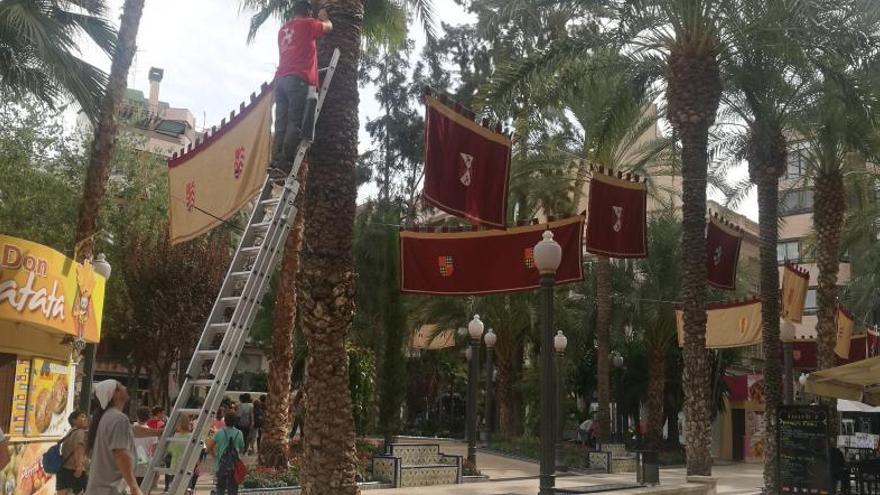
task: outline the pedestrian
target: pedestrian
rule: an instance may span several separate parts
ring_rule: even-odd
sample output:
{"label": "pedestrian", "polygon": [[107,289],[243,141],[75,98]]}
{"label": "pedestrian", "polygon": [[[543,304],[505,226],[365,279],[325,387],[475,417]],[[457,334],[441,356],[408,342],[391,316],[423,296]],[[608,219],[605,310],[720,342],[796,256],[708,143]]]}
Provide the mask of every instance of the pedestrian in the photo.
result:
{"label": "pedestrian", "polygon": [[250,394],[244,393],[239,396],[240,402],[238,410],[238,428],[242,432],[245,442],[245,450],[243,454],[250,455],[250,448],[251,436],[254,424],[254,406]]}
{"label": "pedestrian", "polygon": [[147,422],[147,426],[150,428],[160,430],[164,429],[167,419],[165,415],[165,409],[161,406],[157,405],[152,408],[150,419]]}
{"label": "pedestrian", "polygon": [[[143,437],[139,438],[135,438],[135,443],[137,458],[137,463],[135,471],[138,484],[142,484],[143,479],[149,467],[149,463],[155,451],[158,441],[156,437]],[[140,406],[136,412],[136,425],[141,428],[150,428],[149,424],[151,417],[151,412],[149,408],[145,406]]]}
{"label": "pedestrian", "polygon": [[588,418],[579,425],[577,431],[578,437],[583,447],[584,445],[592,447],[591,442],[590,436],[593,423],[593,418]]}
{"label": "pedestrian", "polygon": [[248,450],[252,450],[254,442],[256,445],[256,452],[259,452],[261,441],[261,432],[266,412],[265,406],[264,404],[265,398],[263,399],[256,399],[254,402],[254,422],[253,429],[248,447]]}
{"label": "pedestrian", "polygon": [[207,440],[207,450],[216,458],[215,495],[238,495],[238,485],[235,478],[235,465],[239,459],[239,454],[244,448],[244,435],[234,426],[238,424],[238,417],[233,413],[227,413],[224,419],[224,428],[217,432],[212,439]]}
{"label": "pedestrian", "polygon": [[[170,458],[170,466],[172,470],[178,470],[182,461],[186,444],[181,442],[175,442],[170,444],[167,448]],[[187,414],[181,414],[177,422],[174,437],[185,437],[190,435],[192,431],[192,418]],[[199,462],[194,469],[192,477],[186,493],[193,493],[200,473],[200,458]],[[174,475],[166,475],[165,479],[166,493],[169,489],[169,485],[173,482]]]}
{"label": "pedestrian", "polygon": [[68,417],[68,422],[72,429],[66,435],[61,444],[61,452],[63,461],[62,466],[56,477],[56,495],[79,494],[86,490],[88,479],[86,448],[87,437],[88,417],[84,411],[75,410]]}
{"label": "pedestrian", "polygon": [[290,174],[297,149],[304,132],[309,139],[313,131],[314,121],[304,122],[306,111],[306,102],[311,88],[317,87],[318,81],[316,39],[333,28],[325,9],[321,9],[317,19],[313,18],[311,1],[299,0],[294,3],[292,11],[293,17],[282,26],[278,34],[279,62],[275,77],[275,119],[274,138],[272,148],[272,162],[270,173],[277,179],[283,178]]}
{"label": "pedestrian", "polygon": [[143,495],[135,479],[136,451],[134,440],[135,436],[158,436],[162,431],[145,429],[130,423],[127,415],[122,412],[129,398],[126,387],[117,381],[110,379],[97,383],[93,388],[99,405],[93,416],[92,425],[88,434],[87,452],[91,460],[86,491],[87,495],[116,495],[128,493],[132,495]]}
{"label": "pedestrian", "polygon": [[9,451],[8,442],[6,437],[1,427],[0,430],[0,470],[2,470],[10,463],[11,457]]}

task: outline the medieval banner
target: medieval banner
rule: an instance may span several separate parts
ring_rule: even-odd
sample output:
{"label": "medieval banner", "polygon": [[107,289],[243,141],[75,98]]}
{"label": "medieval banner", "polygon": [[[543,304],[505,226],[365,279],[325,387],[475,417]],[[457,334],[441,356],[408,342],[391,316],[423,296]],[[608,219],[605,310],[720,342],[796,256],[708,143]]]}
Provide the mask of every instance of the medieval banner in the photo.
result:
{"label": "medieval banner", "polygon": [[[803,338],[792,341],[792,350],[793,364],[795,368],[809,370],[816,369],[817,363],[817,344],[815,338]],[[848,355],[843,357],[835,352],[838,356],[837,361],[839,365],[847,364],[863,360],[869,357],[874,357],[870,354],[871,338],[870,332],[851,336]]]}
{"label": "medieval banner", "polygon": [[647,256],[647,232],[646,221],[647,189],[645,184],[638,181],[607,175],[600,172],[592,175],[589,194],[589,207],[586,240],[586,250],[596,254],[620,258],[643,258]]}
{"label": "medieval banner", "polygon": [[849,357],[851,344],[855,322],[853,314],[842,305],[838,303],[836,315],[836,322],[837,332],[836,339],[835,354],[840,357],[845,359]]}
{"label": "medieval banner", "polygon": [[[706,308],[707,312],[706,339],[705,347],[710,349],[739,347],[757,344],[761,342],[761,329],[762,323],[760,299],[751,299],[749,300],[707,304]],[[679,344],[682,347],[684,343],[684,331],[683,310],[679,304],[675,309]]]}
{"label": "medieval banner", "polygon": [[425,151],[425,175],[423,196],[429,203],[450,214],[465,218],[474,223],[495,227],[504,228],[506,223],[508,183],[512,142],[505,135],[480,125],[431,96],[426,96]]}
{"label": "medieval banner", "polygon": [[866,328],[866,351],[867,357],[875,357],[880,355],[880,331],[876,328]]}
{"label": "medieval banner", "polygon": [[781,291],[782,295],[782,317],[787,320],[801,324],[809,281],[809,271],[790,264],[786,264],[783,270],[783,274]]}
{"label": "medieval banner", "polygon": [[739,255],[743,235],[742,230],[714,214],[710,218],[706,231],[707,273],[707,282],[716,288],[734,291],[736,283],[736,274]]}
{"label": "medieval banner", "polygon": [[562,248],[562,260],[556,274],[556,284],[583,280],[582,263],[582,237],[584,216],[578,216],[542,224],[514,228],[504,231],[498,230],[440,233],[432,233],[404,231],[400,233],[401,292],[440,295],[479,295],[530,290],[539,287],[539,274],[534,265],[533,248],[542,238],[542,233],[549,228]]}
{"label": "medieval banner", "polygon": [[273,100],[271,86],[264,84],[258,97],[252,94],[250,104],[245,107],[243,103],[237,116],[233,111],[227,124],[224,118],[219,128],[214,128],[193,146],[174,154],[168,162],[169,172],[169,210],[171,243],[175,244],[192,239],[212,229],[230,217],[249,202],[257,193],[264,182],[270,156],[271,142],[270,128]]}

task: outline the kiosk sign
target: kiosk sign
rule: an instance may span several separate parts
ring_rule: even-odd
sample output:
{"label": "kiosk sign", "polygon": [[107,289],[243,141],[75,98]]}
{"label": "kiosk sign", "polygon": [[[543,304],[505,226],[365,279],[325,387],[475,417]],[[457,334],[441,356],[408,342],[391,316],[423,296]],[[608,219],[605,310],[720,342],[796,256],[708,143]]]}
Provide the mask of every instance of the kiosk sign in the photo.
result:
{"label": "kiosk sign", "polygon": [[89,262],[80,265],[59,252],[39,244],[8,236],[0,235],[0,319],[38,327],[48,328],[93,342],[99,342],[106,279],[96,273]]}

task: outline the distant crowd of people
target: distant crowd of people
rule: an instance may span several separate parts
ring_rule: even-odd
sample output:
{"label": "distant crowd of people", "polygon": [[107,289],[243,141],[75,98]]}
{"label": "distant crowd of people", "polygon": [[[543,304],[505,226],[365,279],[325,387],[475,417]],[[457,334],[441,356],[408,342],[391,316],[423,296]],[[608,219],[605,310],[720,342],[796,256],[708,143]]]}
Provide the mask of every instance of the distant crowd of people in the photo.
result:
{"label": "distant crowd of people", "polygon": [[[83,411],[74,411],[68,418],[71,429],[59,442],[61,455],[60,468],[56,474],[56,494],[61,495],[75,495],[85,493],[92,495],[141,495],[140,487],[156,452],[159,439],[169,419],[162,406],[138,408],[133,422],[124,411],[129,399],[127,388],[116,380],[105,380],[95,385],[94,390],[97,406],[91,418]],[[216,495],[237,495],[238,491],[234,470],[240,456],[253,454],[260,446],[266,399],[252,399],[249,393],[239,395],[239,403],[225,398],[210,423],[210,428],[186,493],[193,493],[208,454],[214,458],[213,468]],[[182,462],[186,442],[170,442],[160,466],[177,470]],[[194,418],[182,413],[174,427],[174,436],[189,436],[195,427]],[[0,430],[0,470],[11,461],[6,437]],[[165,475],[164,482],[166,492],[173,481],[173,475]]]}

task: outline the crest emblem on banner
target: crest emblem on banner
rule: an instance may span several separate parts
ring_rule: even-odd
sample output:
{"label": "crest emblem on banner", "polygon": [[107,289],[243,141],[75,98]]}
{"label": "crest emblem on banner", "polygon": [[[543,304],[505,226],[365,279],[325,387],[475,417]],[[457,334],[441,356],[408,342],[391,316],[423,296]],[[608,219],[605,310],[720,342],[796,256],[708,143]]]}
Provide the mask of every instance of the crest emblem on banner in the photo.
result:
{"label": "crest emblem on banner", "polygon": [[612,229],[616,232],[620,232],[622,228],[622,219],[623,207],[619,206],[612,206],[612,209],[615,216],[615,222]]}
{"label": "crest emblem on banner", "polygon": [[532,247],[524,248],[524,263],[527,268],[534,268],[534,253]]}
{"label": "crest emblem on banner", "polygon": [[238,180],[242,174],[244,168],[245,160],[245,150],[243,146],[239,146],[235,151],[233,167],[234,177]]}
{"label": "crest emblem on banner", "polygon": [[191,212],[195,205],[195,181],[191,181],[186,184],[185,192],[186,198],[185,196],[186,206],[187,210]]}
{"label": "crest emblem on banner", "polygon": [[460,173],[460,181],[465,187],[470,186],[472,182],[471,173],[472,164],[473,160],[473,156],[469,154],[461,152],[460,154],[462,161],[462,165],[459,169]]}
{"label": "crest emblem on banner", "polygon": [[438,256],[438,266],[441,276],[446,277],[451,277],[454,272],[454,257],[446,255],[448,256]]}
{"label": "crest emblem on banner", "polygon": [[721,246],[717,246],[714,253],[713,258],[713,262],[716,267],[720,264],[722,257],[723,249]]}

